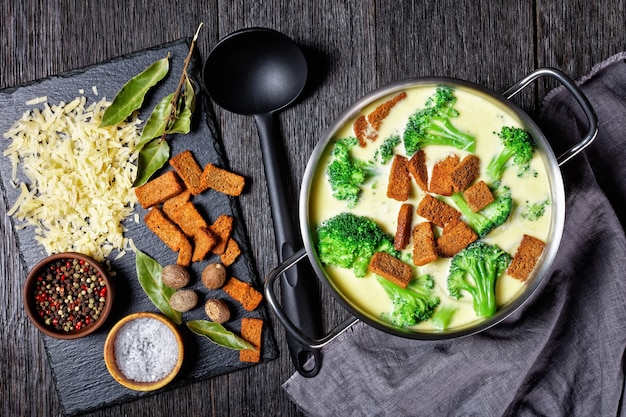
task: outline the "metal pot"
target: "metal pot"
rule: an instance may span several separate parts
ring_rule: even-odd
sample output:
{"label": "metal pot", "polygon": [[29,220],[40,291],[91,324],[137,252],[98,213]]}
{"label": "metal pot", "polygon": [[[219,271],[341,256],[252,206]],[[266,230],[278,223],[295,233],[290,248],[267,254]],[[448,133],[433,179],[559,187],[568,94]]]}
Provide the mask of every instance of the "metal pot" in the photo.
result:
{"label": "metal pot", "polygon": [[[557,252],[562,235],[565,215],[565,196],[560,167],[588,146],[597,136],[597,118],[589,102],[574,82],[558,70],[544,67],[531,73],[508,89],[501,95],[479,85],[451,78],[423,78],[411,79],[394,83],[376,90],[357,101],[342,113],[327,130],[310,157],[305,173],[301,190],[299,211],[301,231],[304,247],[271,272],[266,278],[265,293],[268,303],[288,332],[302,343],[314,349],[322,347],[359,320],[390,334],[413,339],[428,340],[439,340],[475,334],[496,325],[517,310],[537,289],[546,277]],[[508,304],[499,309],[494,316],[462,328],[436,332],[428,332],[396,327],[363,312],[334,285],[319,260],[314,245],[313,230],[309,220],[309,208],[310,190],[319,161],[327,146],[338,131],[368,105],[382,98],[415,86],[444,84],[472,89],[478,94],[485,95],[511,111],[519,117],[527,131],[532,135],[543,158],[548,174],[551,192],[552,210],[552,218],[546,247],[542,256],[532,275],[527,281],[525,291]],[[307,336],[290,321],[277,301],[274,291],[274,283],[281,274],[305,258],[309,260],[322,283],[353,316],[337,326],[320,339],[313,339]],[[588,133],[580,142],[556,158],[543,133],[528,115],[509,100],[516,94],[538,78],[547,76],[555,78],[574,96],[588,118]]]}

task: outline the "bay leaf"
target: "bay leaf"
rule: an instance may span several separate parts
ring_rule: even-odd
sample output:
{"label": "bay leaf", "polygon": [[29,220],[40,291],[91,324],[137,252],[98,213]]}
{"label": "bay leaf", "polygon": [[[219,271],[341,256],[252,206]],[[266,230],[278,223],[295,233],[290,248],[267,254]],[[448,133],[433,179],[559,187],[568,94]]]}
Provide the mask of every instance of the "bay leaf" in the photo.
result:
{"label": "bay leaf", "polygon": [[221,324],[206,320],[193,320],[186,323],[187,327],[193,332],[201,336],[206,337],[213,342],[223,347],[235,350],[255,349],[253,345],[248,342],[241,337],[230,331],[225,328]]}
{"label": "bay leaf", "polygon": [[148,297],[152,302],[164,315],[177,324],[182,324],[182,313],[171,308],[169,301],[171,296],[176,290],[166,285],[162,281],[162,275],[163,267],[155,260],[146,254],[135,248],[136,262],[136,271],[139,283]]}
{"label": "bay leaf", "polygon": [[136,146],[140,149],[153,139],[161,137],[165,131],[173,107],[171,102],[174,95],[174,92],[165,97],[156,105],[143,128],[139,142]]}
{"label": "bay leaf", "polygon": [[169,53],[166,57],[153,63],[143,71],[128,81],[117,94],[112,102],[103,115],[100,127],[112,126],[118,124],[132,114],[132,112],[140,108],[148,91],[166,76],[169,71]]}
{"label": "bay leaf", "polygon": [[170,149],[167,141],[158,139],[150,142],[143,147],[139,154],[137,170],[137,176],[133,185],[135,187],[141,186],[147,182],[155,172],[161,168],[169,160]]}
{"label": "bay leaf", "polygon": [[191,121],[195,107],[195,93],[193,85],[188,77],[185,77],[185,81],[179,105],[182,108],[177,115],[176,119],[167,130],[167,133],[173,133],[188,134],[191,128]]}

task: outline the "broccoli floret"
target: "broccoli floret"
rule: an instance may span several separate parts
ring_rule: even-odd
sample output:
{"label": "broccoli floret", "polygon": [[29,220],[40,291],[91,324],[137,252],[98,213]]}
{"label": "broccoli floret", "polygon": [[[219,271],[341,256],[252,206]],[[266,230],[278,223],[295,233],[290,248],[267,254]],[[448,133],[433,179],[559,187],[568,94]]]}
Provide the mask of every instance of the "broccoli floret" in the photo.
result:
{"label": "broccoli floret", "polygon": [[426,107],[411,115],[403,135],[404,144],[407,155],[412,155],[425,145],[445,145],[468,151],[474,151],[475,145],[475,138],[472,136],[459,130],[452,124],[450,119],[457,117],[459,113],[453,107],[456,101],[453,88],[446,86],[442,86],[437,88],[435,92],[426,102]]}
{"label": "broccoli floret", "polygon": [[513,200],[508,187],[504,186],[500,191],[496,193],[494,201],[478,212],[476,213],[472,211],[461,193],[453,193],[451,197],[454,202],[463,215],[465,221],[477,234],[481,238],[485,236],[495,228],[506,222],[512,212],[513,206]]}
{"label": "broccoli floret", "polygon": [[388,163],[394,156],[395,152],[395,148],[401,141],[400,135],[394,135],[385,139],[380,147],[376,151],[374,156],[374,160],[380,161],[380,163],[384,165]]}
{"label": "broccoli floret", "polygon": [[439,330],[443,330],[447,329],[454,315],[458,310],[458,308],[454,306],[449,305],[445,305],[439,307],[434,313],[431,319],[434,327]]}
{"label": "broccoli floret", "polygon": [[516,166],[518,170],[518,175],[522,175],[529,167],[535,148],[535,144],[528,132],[521,128],[504,126],[498,134],[504,147],[501,152],[490,161],[486,170],[489,177],[494,181],[498,181],[502,176],[510,159],[512,158],[512,165]]}
{"label": "broccoli floret", "polygon": [[450,296],[459,299],[462,295],[461,291],[466,291],[473,297],[473,309],[479,317],[490,317],[496,312],[495,285],[497,280],[507,268],[512,258],[508,253],[496,246],[487,244],[481,241],[476,241],[455,255],[451,261],[447,284]]}
{"label": "broccoli floret", "polygon": [[367,272],[370,259],[376,251],[384,251],[396,257],[400,254],[393,247],[393,239],[387,234],[382,229],[375,221],[367,217],[345,212],[324,221],[317,229],[317,249],[320,261],[327,265],[334,265],[345,268],[352,268],[356,277],[364,277]]}
{"label": "broccoli floret", "polygon": [[545,213],[546,208],[550,203],[550,198],[546,199],[546,200],[534,203],[530,203],[526,200],[526,205],[523,212],[521,214],[522,218],[532,221],[535,221],[542,217]]}
{"label": "broccoli floret", "polygon": [[440,300],[435,294],[433,290],[434,286],[434,281],[431,275],[424,275],[416,278],[411,281],[405,289],[382,277],[378,277],[378,280],[392,301],[393,308],[391,312],[383,315],[383,318],[400,327],[412,326],[431,317]]}
{"label": "broccoli floret", "polygon": [[345,200],[350,208],[354,207],[361,193],[361,186],[367,179],[376,174],[376,170],[373,164],[369,162],[359,160],[351,155],[350,149],[359,142],[355,137],[341,139],[336,141],[332,153],[333,159],[327,168],[327,175],[334,197],[339,200]]}

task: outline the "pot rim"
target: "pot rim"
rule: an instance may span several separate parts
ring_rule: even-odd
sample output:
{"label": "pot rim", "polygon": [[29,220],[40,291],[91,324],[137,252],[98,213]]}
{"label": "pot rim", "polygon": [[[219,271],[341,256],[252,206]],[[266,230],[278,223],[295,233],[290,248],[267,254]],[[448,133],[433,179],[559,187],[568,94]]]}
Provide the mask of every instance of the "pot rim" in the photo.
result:
{"label": "pot rim", "polygon": [[[312,153],[306,167],[300,192],[299,207],[299,214],[301,233],[307,256],[318,278],[347,311],[359,319],[371,326],[388,333],[403,337],[424,340],[438,340],[471,335],[481,332],[503,321],[530,299],[544,281],[550,269],[558,250],[563,232],[565,213],[565,194],[562,176],[557,159],[547,139],[541,130],[528,114],[504,96],[476,83],[449,77],[421,77],[402,80],[381,87],[361,97],[342,112],[325,131]],[[525,283],[526,289],[505,305],[500,307],[494,316],[487,318],[480,318],[464,326],[442,331],[425,331],[395,326],[356,307],[339,290],[327,275],[318,258],[314,243],[314,231],[309,221],[311,187],[320,159],[337,132],[368,105],[382,98],[412,87],[443,84],[475,91],[514,113],[534,139],[547,171],[550,187],[552,214],[546,247],[532,274]]]}

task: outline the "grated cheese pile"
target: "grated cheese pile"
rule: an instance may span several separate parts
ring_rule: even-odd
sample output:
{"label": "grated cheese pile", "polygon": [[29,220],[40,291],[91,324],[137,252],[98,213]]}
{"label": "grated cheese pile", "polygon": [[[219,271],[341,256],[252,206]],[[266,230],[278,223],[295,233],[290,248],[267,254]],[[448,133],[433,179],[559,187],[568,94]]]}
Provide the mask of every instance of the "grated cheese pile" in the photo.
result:
{"label": "grated cheese pile", "polygon": [[[3,136],[12,141],[3,154],[10,159],[12,166],[12,182],[22,191],[8,214],[23,222],[18,228],[34,227],[36,239],[49,254],[65,251],[79,251],[102,261],[116,248],[122,255],[131,243],[123,236],[124,229],[121,222],[133,212],[136,200],[132,185],[136,175],[136,165],[132,163],[138,158],[138,152],[135,148],[139,135],[137,126],[140,122],[137,118],[116,126],[102,128],[98,127],[104,112],[110,103],[104,100],[87,105],[86,97],[79,97],[69,103],[54,105],[45,104],[43,108],[25,112]],[[28,181],[22,183],[18,178],[18,165]]]}

